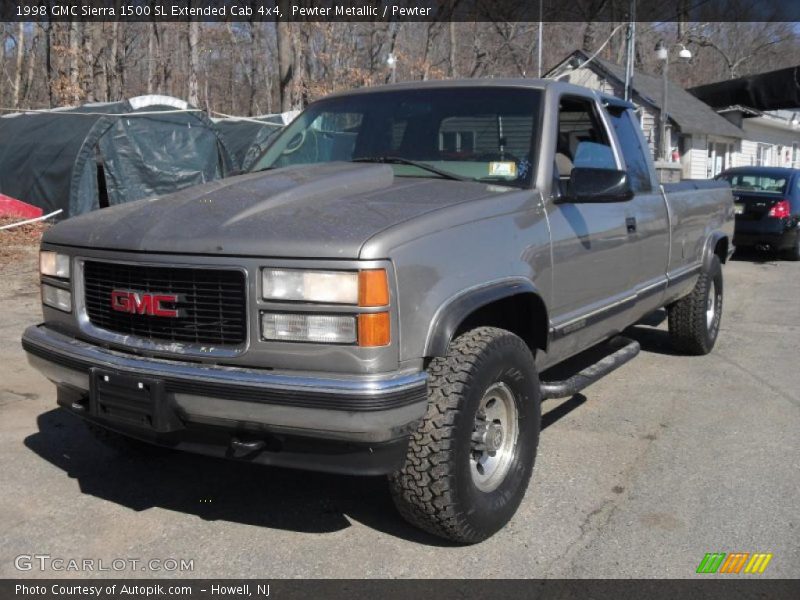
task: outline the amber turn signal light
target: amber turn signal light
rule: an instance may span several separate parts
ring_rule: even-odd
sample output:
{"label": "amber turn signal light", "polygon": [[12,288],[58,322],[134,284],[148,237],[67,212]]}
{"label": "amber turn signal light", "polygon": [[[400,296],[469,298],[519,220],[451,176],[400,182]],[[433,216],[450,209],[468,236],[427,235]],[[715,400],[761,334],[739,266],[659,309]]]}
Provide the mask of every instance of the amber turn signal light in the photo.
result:
{"label": "amber turn signal light", "polygon": [[389,294],[387,273],[385,269],[374,269],[372,270],[363,270],[359,272],[359,306],[366,307],[377,307],[389,305]]}
{"label": "amber turn signal light", "polygon": [[382,312],[378,313],[367,313],[358,315],[358,344],[362,347],[372,347],[385,346],[390,343],[390,316],[388,312]]}

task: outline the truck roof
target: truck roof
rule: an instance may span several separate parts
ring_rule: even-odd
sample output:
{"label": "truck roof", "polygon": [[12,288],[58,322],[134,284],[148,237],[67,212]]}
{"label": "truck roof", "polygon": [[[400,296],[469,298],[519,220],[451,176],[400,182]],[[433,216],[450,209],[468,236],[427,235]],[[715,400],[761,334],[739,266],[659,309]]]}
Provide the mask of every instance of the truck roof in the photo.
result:
{"label": "truck roof", "polygon": [[552,79],[538,78],[476,78],[472,79],[460,79],[413,81],[357,88],[350,90],[336,92],[325,97],[330,98],[362,94],[423,89],[462,88],[479,88],[494,87],[499,88],[520,87],[543,90],[548,89],[556,89],[562,92],[574,91],[583,93],[590,92],[606,103],[611,105],[629,108],[635,108],[631,103],[607,94],[600,93],[592,89]]}
{"label": "truck roof", "polygon": [[724,170],[720,175],[745,173],[758,174],[770,176],[792,176],[800,172],[798,169],[788,167],[766,166],[741,166]]}

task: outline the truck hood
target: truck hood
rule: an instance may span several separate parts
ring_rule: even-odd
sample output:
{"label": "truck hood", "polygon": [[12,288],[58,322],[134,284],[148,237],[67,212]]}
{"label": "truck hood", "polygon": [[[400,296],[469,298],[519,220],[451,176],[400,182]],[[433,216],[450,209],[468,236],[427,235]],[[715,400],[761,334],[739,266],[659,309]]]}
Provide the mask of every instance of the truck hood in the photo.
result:
{"label": "truck hood", "polygon": [[43,241],[50,244],[140,252],[312,258],[357,258],[364,243],[373,236],[393,226],[452,205],[496,196],[507,189],[474,182],[462,182],[437,178],[395,178],[389,165],[349,163],[326,163],[285,168],[243,175],[209,183],[158,198],[146,199],[96,211],[64,221],[47,231]]}

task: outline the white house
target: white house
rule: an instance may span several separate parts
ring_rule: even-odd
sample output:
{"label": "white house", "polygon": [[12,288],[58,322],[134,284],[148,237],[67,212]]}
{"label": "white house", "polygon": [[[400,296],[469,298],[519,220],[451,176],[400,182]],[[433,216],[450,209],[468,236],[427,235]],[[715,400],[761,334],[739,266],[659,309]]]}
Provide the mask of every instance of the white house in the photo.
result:
{"label": "white house", "polygon": [[[705,179],[735,164],[737,153],[741,152],[745,131],[675,83],[669,81],[667,93],[667,134],[672,151],[667,160],[679,163],[682,178]],[[580,50],[576,50],[547,73],[547,77],[553,78],[585,86],[621,97],[624,92],[625,71],[623,66],[596,57],[587,63],[590,55]],[[659,117],[663,96],[663,79],[635,72],[632,84],[632,102],[637,108],[644,133],[655,156],[659,141]]]}
{"label": "white house", "polygon": [[774,166],[800,168],[800,113],[786,110],[764,112],[743,106],[738,105],[719,109],[717,112],[746,132],[739,151],[734,155],[733,166]]}

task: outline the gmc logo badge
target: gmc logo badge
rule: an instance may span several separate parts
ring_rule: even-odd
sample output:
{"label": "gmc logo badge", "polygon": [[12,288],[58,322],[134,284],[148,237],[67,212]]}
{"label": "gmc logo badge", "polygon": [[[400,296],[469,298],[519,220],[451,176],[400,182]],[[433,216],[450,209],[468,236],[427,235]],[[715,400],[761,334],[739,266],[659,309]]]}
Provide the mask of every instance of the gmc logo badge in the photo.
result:
{"label": "gmc logo badge", "polygon": [[164,304],[173,304],[179,302],[179,296],[175,294],[161,294],[144,292],[140,292],[129,290],[113,290],[111,293],[111,306],[114,311],[133,314],[175,318],[181,316],[181,311],[175,308],[166,308]]}

